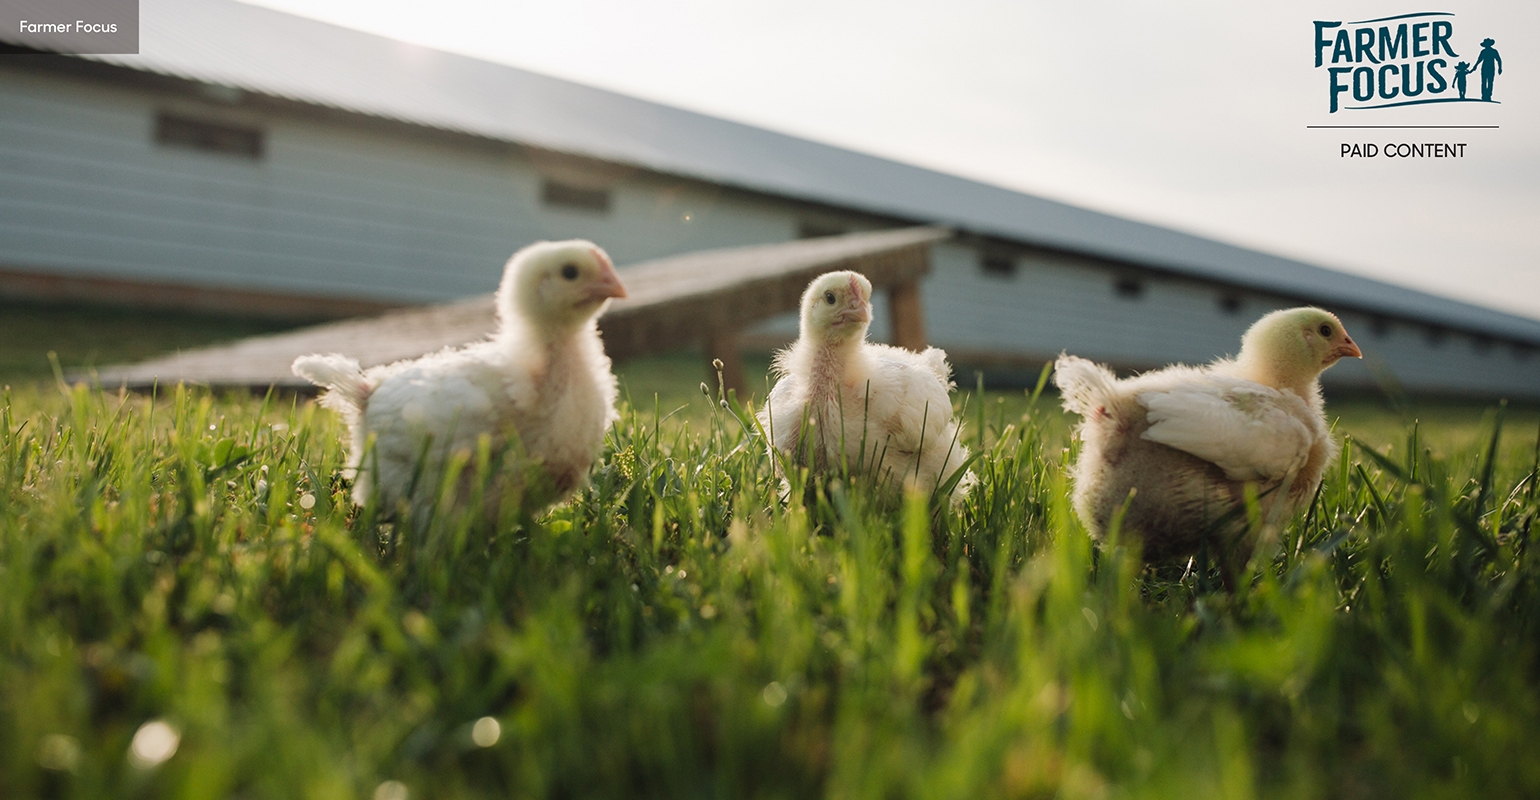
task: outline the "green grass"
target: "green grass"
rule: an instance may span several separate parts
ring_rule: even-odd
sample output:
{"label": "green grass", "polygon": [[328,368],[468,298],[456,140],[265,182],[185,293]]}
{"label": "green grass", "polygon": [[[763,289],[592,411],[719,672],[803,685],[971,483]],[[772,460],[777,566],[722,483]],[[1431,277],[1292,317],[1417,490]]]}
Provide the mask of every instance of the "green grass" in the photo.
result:
{"label": "green grass", "polygon": [[[1417,427],[1367,402],[1342,404],[1340,430],[1359,434],[1315,502],[1233,597],[1205,570],[1143,570],[1125,548],[1094,551],[1066,504],[1065,468],[1074,446],[1054,399],[992,393],[964,411],[981,485],[957,510],[875,497],[860,481],[798,484],[785,504],[761,446],[746,439],[742,419],[691,388],[703,377],[681,361],[633,367],[624,378],[632,399],[585,491],[541,518],[507,516],[495,528],[446,507],[422,529],[374,524],[347,504],[338,419],[308,403],[175,391],[154,400],[33,385],[11,390],[0,413],[0,797],[383,798],[404,787],[412,797],[1224,797],[1533,796],[1540,791],[1540,762],[1530,755],[1540,728],[1540,567],[1534,565],[1537,415],[1445,409]],[[129,757],[135,731],[157,719],[180,733],[175,755],[150,768]]]}
{"label": "green grass", "polygon": [[294,327],[301,322],[182,312],[155,311],[79,304],[55,305],[0,301],[0,382],[36,379],[53,373],[49,356],[51,351],[64,369],[89,368],[142,360],[175,351]]}

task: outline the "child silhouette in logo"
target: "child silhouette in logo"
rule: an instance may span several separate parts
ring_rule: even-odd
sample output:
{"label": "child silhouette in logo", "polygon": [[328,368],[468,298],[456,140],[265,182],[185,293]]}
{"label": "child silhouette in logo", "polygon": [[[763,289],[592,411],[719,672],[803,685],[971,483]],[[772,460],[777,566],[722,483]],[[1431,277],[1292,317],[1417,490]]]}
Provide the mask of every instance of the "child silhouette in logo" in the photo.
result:
{"label": "child silhouette in logo", "polygon": [[1475,68],[1470,66],[1467,61],[1459,61],[1456,66],[1456,72],[1453,80],[1456,87],[1462,100],[1466,98],[1467,86],[1467,76],[1475,71]]}

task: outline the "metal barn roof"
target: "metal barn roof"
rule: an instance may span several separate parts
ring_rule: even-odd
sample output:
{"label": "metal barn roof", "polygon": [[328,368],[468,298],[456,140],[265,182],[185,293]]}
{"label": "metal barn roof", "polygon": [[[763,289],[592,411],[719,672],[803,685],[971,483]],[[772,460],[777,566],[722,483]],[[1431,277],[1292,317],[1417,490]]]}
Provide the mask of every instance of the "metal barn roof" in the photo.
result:
{"label": "metal barn roof", "polygon": [[230,0],[141,0],[140,55],[85,55],[96,61],[424,126],[582,155],[756,191],[932,224],[1358,310],[1531,343],[1540,343],[1539,321],[1037,197],[1015,191],[469,57],[444,52]]}

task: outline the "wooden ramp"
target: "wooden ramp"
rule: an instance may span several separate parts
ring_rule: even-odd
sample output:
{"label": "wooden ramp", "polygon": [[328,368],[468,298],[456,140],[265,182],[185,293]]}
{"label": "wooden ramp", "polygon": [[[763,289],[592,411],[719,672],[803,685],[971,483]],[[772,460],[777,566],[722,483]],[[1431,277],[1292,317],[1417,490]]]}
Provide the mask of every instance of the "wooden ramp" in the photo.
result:
{"label": "wooden ramp", "polygon": [[[875,288],[887,290],[896,344],[919,350],[926,344],[917,281],[930,270],[930,246],[952,235],[944,229],[921,227],[809,239],[777,244],[694,252],[619,268],[630,297],[612,303],[599,321],[607,353],[616,361],[675,350],[698,343],[705,346],[708,359],[722,359],[726,384],[743,392],[745,385],[737,344],[739,332],[754,323],[795,310],[808,281],[824,272],[847,269],[865,273]],[[289,367],[300,354],[339,352],[355,358],[366,368],[478,340],[496,328],[493,298],[491,294],[443,305],[393,311],[376,317],[336,322],[184,352],[137,364],[106,367],[93,374],[75,373],[72,380],[99,380],[102,387],[139,389],[182,382],[220,387],[313,389],[309,383],[293,375]],[[500,276],[489,273],[488,282],[495,285]]]}

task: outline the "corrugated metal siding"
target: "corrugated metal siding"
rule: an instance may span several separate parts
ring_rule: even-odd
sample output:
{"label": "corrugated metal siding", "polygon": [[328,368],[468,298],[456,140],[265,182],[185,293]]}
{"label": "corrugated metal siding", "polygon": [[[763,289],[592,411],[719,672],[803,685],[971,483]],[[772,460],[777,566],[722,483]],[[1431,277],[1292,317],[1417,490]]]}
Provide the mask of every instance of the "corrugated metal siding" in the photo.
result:
{"label": "corrugated metal siding", "polygon": [[[1089,265],[1078,259],[1038,256],[1017,259],[1018,271],[1012,278],[985,275],[973,248],[947,243],[935,249],[935,270],[923,293],[931,338],[939,345],[959,352],[1012,353],[1048,359],[1062,350],[1104,362],[1146,367],[1176,362],[1203,363],[1238,351],[1240,336],[1253,321],[1271,310],[1299,305],[1286,299],[1246,293],[1236,313],[1225,312],[1219,302],[1227,290],[1193,281],[1143,276],[1144,293],[1138,298],[1119,297],[1115,290],[1116,268]],[[1382,368],[1409,390],[1540,398],[1540,353],[1528,353],[1503,342],[1484,345],[1468,334],[1448,332],[1434,345],[1423,326],[1394,322],[1379,333],[1373,318],[1348,311],[1340,316],[1367,356],[1364,361],[1343,361],[1323,375],[1326,385],[1370,387],[1377,383],[1372,370]]]}
{"label": "corrugated metal siding", "polygon": [[980,268],[978,254],[969,247],[945,245],[936,250],[936,283],[946,290],[932,293],[927,309],[934,337],[963,349],[986,351],[1015,350],[1048,357],[1069,346],[1089,357],[1125,363],[1157,364],[1180,360],[1205,360],[1233,348],[1249,320],[1242,315],[1227,317],[1218,310],[1216,288],[1141,275],[1144,294],[1136,299],[1118,297],[1113,282],[1120,274],[1114,267],[1088,264],[1085,260],[1045,255],[1016,258],[1017,272],[1008,278],[989,275]]}
{"label": "corrugated metal siding", "polygon": [[671,182],[640,175],[613,185],[611,211],[602,215],[544,207],[540,202],[541,174],[517,148],[462,148],[301,119],[273,117],[257,121],[266,134],[266,153],[260,161],[157,145],[151,139],[156,109],[170,106],[187,115],[241,121],[239,113],[215,107],[188,112],[185,102],[169,105],[152,95],[43,75],[9,72],[0,84],[0,264],[72,274],[398,301],[442,300],[488,290],[511,250],[536,239],[582,236],[599,241],[624,262],[689,250],[790,239],[796,231],[795,210],[686,181]]}
{"label": "corrugated metal siding", "polygon": [[[511,250],[534,239],[582,237],[599,241],[622,263],[698,249],[792,239],[805,210],[793,203],[638,172],[613,183],[610,212],[602,215],[549,208],[540,203],[541,172],[518,148],[462,147],[300,118],[274,117],[260,121],[267,135],[266,155],[260,162],[158,146],[151,141],[154,114],[166,101],[151,94],[45,74],[7,72],[0,82],[0,265],[73,274],[411,302],[450,299],[489,290]],[[931,339],[950,350],[1048,357],[1062,350],[1122,364],[1199,363],[1234,351],[1246,326],[1265,311],[1294,303],[1252,293],[1235,315],[1220,310],[1220,288],[1192,280],[1143,274],[1144,294],[1136,299],[1119,297],[1112,287],[1119,268],[1082,258],[1039,254],[1017,259],[1018,272],[1008,279],[984,274],[973,247],[955,243],[940,246],[923,294]],[[1344,323],[1407,388],[1540,397],[1540,354],[1524,360],[1505,342],[1482,350],[1470,335],[1451,332],[1434,347],[1421,327],[1397,322],[1381,337],[1364,315],[1344,314]],[[1365,385],[1372,379],[1364,365],[1350,362],[1327,372],[1329,383]],[[179,100],[174,108],[221,118],[238,112],[211,106],[200,111]],[[873,336],[887,337],[886,308],[878,303]],[[796,320],[783,318],[766,329],[794,334]]]}

